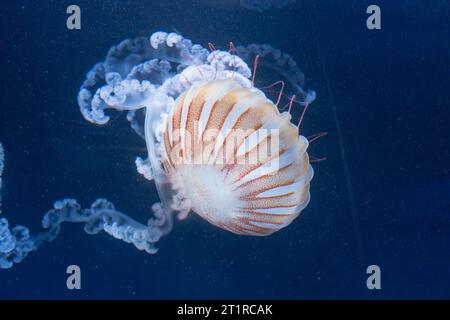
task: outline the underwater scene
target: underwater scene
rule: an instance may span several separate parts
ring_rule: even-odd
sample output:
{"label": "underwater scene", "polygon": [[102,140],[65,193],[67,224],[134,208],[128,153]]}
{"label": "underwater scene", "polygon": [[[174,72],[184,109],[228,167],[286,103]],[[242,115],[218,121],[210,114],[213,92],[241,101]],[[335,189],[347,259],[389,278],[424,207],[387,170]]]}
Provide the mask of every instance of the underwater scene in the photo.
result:
{"label": "underwater scene", "polygon": [[173,0],[37,1],[17,0],[0,4],[0,267],[0,299],[144,299],[149,300],[242,299],[305,300],[320,299],[450,299],[450,2],[446,0],[345,0]]}

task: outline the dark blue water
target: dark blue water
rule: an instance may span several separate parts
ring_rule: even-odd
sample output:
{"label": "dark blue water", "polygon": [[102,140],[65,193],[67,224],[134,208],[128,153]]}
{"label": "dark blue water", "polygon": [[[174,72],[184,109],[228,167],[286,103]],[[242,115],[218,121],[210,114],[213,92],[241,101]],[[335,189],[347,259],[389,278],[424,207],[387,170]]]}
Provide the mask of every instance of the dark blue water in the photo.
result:
{"label": "dark blue water", "polygon": [[[269,237],[260,238],[237,236],[214,227],[193,214],[185,221],[177,222],[172,233],[158,243],[159,254],[149,255],[104,234],[88,236],[79,225],[66,224],[58,239],[43,246],[11,269],[0,271],[0,298],[61,298],[65,299],[134,298],[156,299],[231,298],[307,299],[314,298],[450,298],[450,144],[449,119],[450,4],[446,1],[375,1],[382,9],[382,30],[370,31],[366,28],[366,7],[374,1],[297,1],[294,5],[262,12],[247,10],[236,1],[76,1],[82,11],[82,30],[67,31],[65,10],[73,1],[16,1],[0,4],[0,140],[7,151],[2,196],[2,211],[12,224],[25,224],[34,232],[40,231],[40,219],[58,198],[75,197],[86,207],[99,196],[107,197],[122,211],[143,222],[147,220],[152,203],[158,200],[154,186],[135,171],[134,158],[145,155],[145,145],[132,131],[123,115],[104,127],[95,126],[82,119],[76,100],[79,86],[93,64],[102,60],[110,47],[124,39],[147,35],[158,30],[177,31],[197,43],[226,47],[229,41],[239,44],[268,43],[293,56],[306,75],[308,87],[314,88],[319,95],[304,121],[305,135],[327,130],[329,135],[311,146],[311,152],[328,159],[314,165],[315,173],[311,188],[311,203],[291,226]],[[70,291],[66,288],[66,266],[78,264],[82,270],[82,289]],[[381,290],[368,290],[366,286],[366,267],[373,264],[381,267]]]}

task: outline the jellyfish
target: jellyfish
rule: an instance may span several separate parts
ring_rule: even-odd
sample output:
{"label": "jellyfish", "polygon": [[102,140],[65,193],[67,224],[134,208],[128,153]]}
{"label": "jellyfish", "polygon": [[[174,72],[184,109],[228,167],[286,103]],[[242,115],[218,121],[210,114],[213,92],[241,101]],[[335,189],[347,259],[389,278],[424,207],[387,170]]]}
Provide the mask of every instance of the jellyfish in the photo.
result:
{"label": "jellyfish", "polygon": [[240,0],[240,4],[247,9],[251,10],[255,10],[261,12],[268,10],[272,8],[281,8],[291,4],[295,3],[295,0]]}
{"label": "jellyfish", "polygon": [[241,58],[248,63],[252,61],[257,61],[261,69],[266,69],[268,73],[277,75],[278,80],[284,79],[283,85],[285,83],[284,92],[288,95],[294,95],[305,104],[309,104],[316,99],[316,91],[305,89],[305,77],[294,58],[288,54],[282,52],[279,49],[267,44],[251,44],[249,45],[237,46],[236,51]]}
{"label": "jellyfish", "polygon": [[[214,226],[239,235],[264,236],[279,231],[290,224],[310,202],[310,183],[314,174],[307,151],[309,142],[300,132],[301,121],[308,105],[315,99],[315,92],[303,88],[304,78],[293,59],[268,45],[230,46],[230,50],[218,50],[210,43],[206,49],[177,33],[155,32],[148,38],[142,37],[123,41],[110,49],[104,61],[94,65],[81,85],[77,100],[82,116],[91,123],[104,125],[108,123],[111,111],[125,112],[132,129],[145,141],[147,153],[136,157],[136,169],[145,179],[154,181],[160,201],[152,205],[153,214],[146,223],[141,223],[116,209],[112,203],[103,198],[95,200],[89,208],[83,209],[74,198],[56,201],[53,208],[46,213],[42,221],[44,231],[33,236],[25,226],[10,227],[5,217],[0,220],[0,267],[8,268],[24,259],[28,253],[35,250],[43,243],[56,238],[64,221],[84,223],[84,229],[89,235],[103,231],[117,239],[133,244],[138,249],[153,254],[157,252],[156,243],[171,231],[174,215],[182,221],[193,211]],[[287,110],[279,107],[285,82],[275,103],[254,85],[258,63],[276,72],[286,79],[295,94],[290,98]],[[295,102],[305,107],[297,125],[292,122],[291,110]]]}

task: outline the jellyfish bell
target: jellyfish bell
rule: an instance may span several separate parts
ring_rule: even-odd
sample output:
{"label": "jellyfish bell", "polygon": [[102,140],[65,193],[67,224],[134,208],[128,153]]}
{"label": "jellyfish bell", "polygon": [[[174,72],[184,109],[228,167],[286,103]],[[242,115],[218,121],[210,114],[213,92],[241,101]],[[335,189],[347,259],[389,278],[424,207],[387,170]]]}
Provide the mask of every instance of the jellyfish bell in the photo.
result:
{"label": "jellyfish bell", "polygon": [[169,181],[174,181],[174,190],[179,198],[190,204],[190,209],[215,226],[241,235],[268,235],[290,224],[309,203],[309,188],[313,173],[306,150],[309,142],[304,137],[299,135],[297,126],[291,123],[288,112],[280,113],[277,107],[258,89],[244,87],[232,79],[207,81],[193,86],[178,98],[166,121],[162,143],[165,153],[162,159],[165,174]]}

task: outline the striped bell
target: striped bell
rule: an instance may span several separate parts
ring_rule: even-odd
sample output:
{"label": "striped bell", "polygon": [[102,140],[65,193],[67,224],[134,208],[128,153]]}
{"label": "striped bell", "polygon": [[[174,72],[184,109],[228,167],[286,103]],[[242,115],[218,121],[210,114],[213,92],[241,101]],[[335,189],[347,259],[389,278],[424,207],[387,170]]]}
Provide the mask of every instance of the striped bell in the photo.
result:
{"label": "striped bell", "polygon": [[214,225],[237,234],[258,236],[269,235],[290,224],[308,204],[310,197],[309,190],[313,172],[307,152],[308,140],[299,134],[297,126],[291,123],[291,115],[287,112],[280,113],[277,107],[257,88],[246,88],[232,79],[196,83],[178,98],[168,116],[163,133],[163,166],[174,186],[190,204],[190,209]]}

